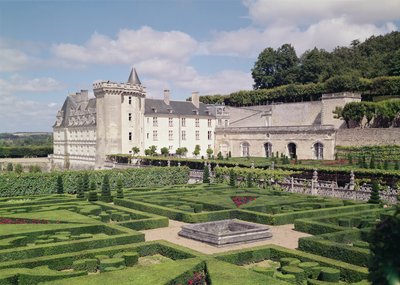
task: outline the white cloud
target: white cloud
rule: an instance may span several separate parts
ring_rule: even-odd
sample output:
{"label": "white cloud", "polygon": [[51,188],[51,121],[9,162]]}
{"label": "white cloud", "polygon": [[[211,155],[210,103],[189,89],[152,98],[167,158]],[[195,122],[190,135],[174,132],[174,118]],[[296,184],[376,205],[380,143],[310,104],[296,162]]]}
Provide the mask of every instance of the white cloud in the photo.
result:
{"label": "white cloud", "polygon": [[137,30],[132,30],[126,29],[120,30],[115,39],[96,33],[94,33],[88,41],[83,45],[78,45],[66,43],[57,44],[51,48],[56,57],[67,60],[70,60],[82,63],[124,64],[129,64],[157,58],[173,60],[187,60],[197,48],[197,42],[187,34],[177,31],[162,32],[154,30],[149,27],[145,26]]}
{"label": "white cloud", "polygon": [[52,78],[48,77],[41,78],[27,79],[18,75],[13,75],[8,79],[4,79],[0,78],[0,88],[3,93],[28,92],[47,92],[52,91],[59,90],[64,87],[62,83]]}
{"label": "white cloud", "polygon": [[25,68],[31,64],[29,56],[23,52],[15,49],[7,48],[0,48],[0,72],[12,72],[20,70]]}
{"label": "white cloud", "polygon": [[383,22],[387,22],[400,19],[400,2],[397,0],[379,0],[381,1],[372,0],[304,0],[300,2],[297,0],[245,0],[244,3],[249,9],[249,15],[255,24],[266,26],[277,23],[284,25],[295,25],[297,26],[310,25],[325,19],[344,18],[350,23],[359,24]]}
{"label": "white cloud", "polygon": [[373,35],[383,34],[399,29],[392,21],[400,18],[400,2],[396,0],[383,0],[379,2],[367,0],[305,0],[300,3],[296,0],[284,0],[280,1],[266,0],[249,0],[244,2],[249,10],[249,15],[255,25],[231,31],[222,31],[215,33],[214,40],[206,43],[205,53],[215,54],[256,57],[266,46],[276,48],[285,43],[292,43],[299,55],[308,49],[315,47],[331,50],[337,46],[348,46],[352,40],[357,39],[362,41]]}

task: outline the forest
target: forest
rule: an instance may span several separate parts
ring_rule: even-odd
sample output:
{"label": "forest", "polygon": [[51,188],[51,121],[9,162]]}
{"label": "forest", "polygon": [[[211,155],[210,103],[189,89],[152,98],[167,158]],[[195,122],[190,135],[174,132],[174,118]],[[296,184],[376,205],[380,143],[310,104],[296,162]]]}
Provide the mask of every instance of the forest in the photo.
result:
{"label": "forest", "polygon": [[201,96],[200,100],[204,103],[222,103],[233,106],[240,106],[266,104],[274,102],[293,102],[317,100],[325,93],[348,91],[361,92],[363,100],[372,101],[377,97],[392,98],[400,94],[400,32],[393,32],[382,36],[372,36],[363,42],[354,39],[348,47],[339,46],[330,52],[316,47],[305,52],[301,56],[297,55],[294,47],[290,44],[285,44],[277,49],[267,47],[260,53],[251,71],[254,81],[253,90],[244,90],[225,95],[215,95]]}

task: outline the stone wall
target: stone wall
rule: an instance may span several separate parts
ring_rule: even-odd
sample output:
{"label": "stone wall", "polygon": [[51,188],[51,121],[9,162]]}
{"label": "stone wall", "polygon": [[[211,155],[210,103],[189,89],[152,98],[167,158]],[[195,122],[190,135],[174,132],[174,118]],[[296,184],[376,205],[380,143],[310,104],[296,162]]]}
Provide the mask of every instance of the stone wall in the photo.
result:
{"label": "stone wall", "polygon": [[356,128],[350,129],[339,129],[336,134],[336,146],[359,146],[382,145],[400,145],[400,128],[362,128],[364,129]]}

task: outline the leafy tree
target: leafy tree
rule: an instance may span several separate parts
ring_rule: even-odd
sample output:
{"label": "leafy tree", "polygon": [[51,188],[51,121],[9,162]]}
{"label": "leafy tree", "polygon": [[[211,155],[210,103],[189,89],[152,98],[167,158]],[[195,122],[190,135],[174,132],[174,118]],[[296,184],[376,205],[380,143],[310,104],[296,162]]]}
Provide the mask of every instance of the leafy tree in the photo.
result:
{"label": "leafy tree", "polygon": [[368,203],[374,204],[378,204],[380,203],[380,199],[379,192],[380,188],[378,183],[375,179],[372,184],[372,189]]}
{"label": "leafy tree", "polygon": [[160,150],[162,155],[165,156],[167,156],[169,154],[169,150],[168,147],[162,147]]}
{"label": "leafy tree", "polygon": [[369,264],[369,272],[368,279],[373,284],[383,284],[385,285],[400,284],[400,260],[399,256],[400,248],[400,209],[398,205],[393,216],[388,216],[378,224],[375,229],[372,230],[370,243],[371,257],[371,261]]}
{"label": "leafy tree", "polygon": [[57,178],[56,190],[57,194],[63,194],[64,192],[63,180],[61,175],[58,175]]}
{"label": "leafy tree", "polygon": [[154,145],[151,146],[147,149],[145,151],[145,155],[148,156],[155,156],[157,154],[156,149],[157,151],[157,147]]}
{"label": "leafy tree", "polygon": [[258,57],[252,70],[252,76],[255,82],[254,89],[270,88],[286,84],[295,83],[297,78],[298,58],[294,49],[290,44],[284,44],[276,51],[270,47],[263,50]]}
{"label": "leafy tree", "polygon": [[83,176],[82,182],[83,184],[83,191],[85,192],[89,191],[89,176],[87,172],[85,172]]}
{"label": "leafy tree", "polygon": [[136,147],[132,147],[132,153],[133,155],[137,155],[140,151],[139,147],[135,146]]}
{"label": "leafy tree", "polygon": [[302,83],[316,82],[320,82],[324,81],[330,77],[332,73],[331,67],[329,63],[330,59],[330,53],[322,49],[320,50],[315,48],[311,50],[307,50],[301,57],[300,60],[301,64],[299,72],[299,81]]}
{"label": "leafy tree", "polygon": [[220,150],[217,155],[217,159],[219,160],[223,160],[223,156]]}
{"label": "leafy tree", "polygon": [[107,174],[105,174],[103,178],[102,189],[101,196],[101,200],[105,202],[111,202],[112,200],[110,187],[109,178]]}
{"label": "leafy tree", "polygon": [[19,164],[16,164],[14,170],[17,174],[21,174],[23,172],[23,168],[21,164],[17,163]]}
{"label": "leafy tree", "polygon": [[209,147],[206,151],[208,158],[209,159],[210,159],[213,153],[213,149],[210,148]]}
{"label": "leafy tree", "polygon": [[248,188],[252,188],[253,186],[253,177],[251,172],[250,171],[247,175],[247,186]]}
{"label": "leafy tree", "polygon": [[116,188],[117,186],[117,192],[116,197],[120,199],[124,198],[123,188],[122,187],[123,185],[121,175],[119,175],[117,182]]}
{"label": "leafy tree", "polygon": [[76,187],[77,198],[84,198],[84,197],[83,180],[81,176],[80,176],[77,178]]}
{"label": "leafy tree", "polygon": [[195,147],[194,152],[193,150],[193,155],[197,157],[200,153],[200,145],[197,144]]}
{"label": "leafy tree", "polygon": [[7,171],[12,172],[14,167],[13,166],[13,165],[10,161],[7,165],[7,169],[6,167]]}
{"label": "leafy tree", "polygon": [[188,151],[186,147],[180,147],[182,148],[177,148],[176,153],[175,151],[176,155],[178,155],[179,157],[183,156],[186,156],[186,154]]}
{"label": "leafy tree", "polygon": [[231,168],[229,174],[229,184],[231,187],[235,187],[236,185],[236,175],[233,169],[234,168]]}
{"label": "leafy tree", "polygon": [[209,167],[206,165],[205,164],[203,171],[203,183],[210,183],[210,178]]}

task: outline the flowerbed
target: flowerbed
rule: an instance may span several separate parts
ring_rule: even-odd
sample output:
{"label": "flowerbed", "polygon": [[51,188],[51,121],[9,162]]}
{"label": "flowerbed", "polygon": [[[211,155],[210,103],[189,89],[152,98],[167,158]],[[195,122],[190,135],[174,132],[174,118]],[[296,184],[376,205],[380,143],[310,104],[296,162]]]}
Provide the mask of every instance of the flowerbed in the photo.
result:
{"label": "flowerbed", "polygon": [[59,221],[52,221],[41,219],[33,219],[15,218],[10,218],[0,217],[0,224],[58,224],[61,222]]}
{"label": "flowerbed", "polygon": [[238,209],[241,205],[246,204],[254,200],[256,200],[257,197],[247,196],[234,196],[236,197],[231,197],[232,200],[235,204]]}

